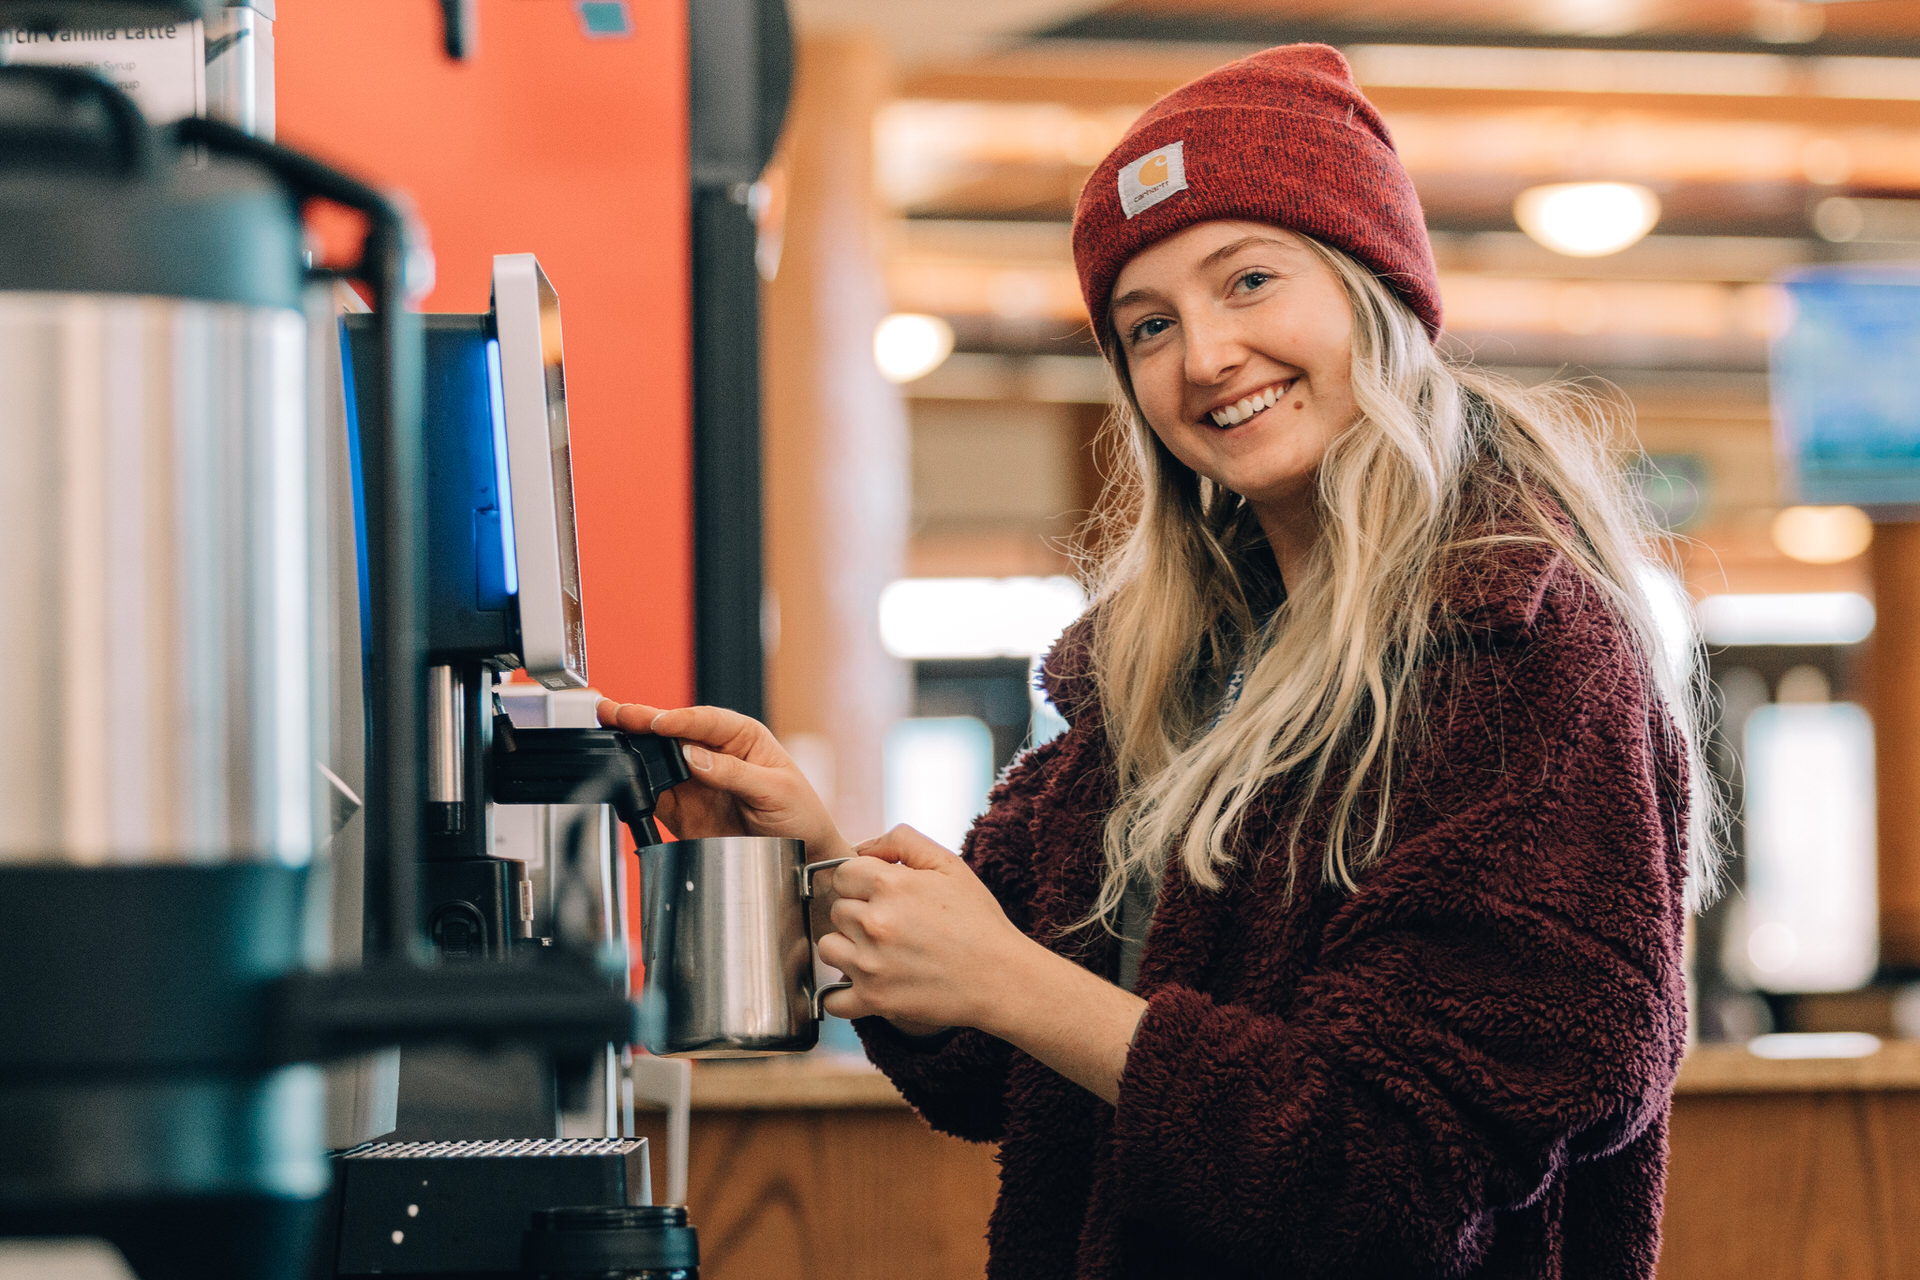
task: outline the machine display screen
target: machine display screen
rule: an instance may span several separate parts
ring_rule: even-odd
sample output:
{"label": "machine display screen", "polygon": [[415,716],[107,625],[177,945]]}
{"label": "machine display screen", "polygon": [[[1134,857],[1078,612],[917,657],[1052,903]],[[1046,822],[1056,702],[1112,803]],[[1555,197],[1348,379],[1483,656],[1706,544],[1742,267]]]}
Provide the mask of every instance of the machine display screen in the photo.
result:
{"label": "machine display screen", "polygon": [[567,664],[570,669],[585,672],[586,660],[575,506],[571,471],[570,434],[567,407],[561,323],[558,297],[543,275],[539,275],[541,344],[558,543]]}
{"label": "machine display screen", "polygon": [[498,342],[518,585],[517,610],[520,656],[529,675],[549,689],[586,687],[586,648],[559,297],[532,254],[497,254],[494,263],[494,325]]}

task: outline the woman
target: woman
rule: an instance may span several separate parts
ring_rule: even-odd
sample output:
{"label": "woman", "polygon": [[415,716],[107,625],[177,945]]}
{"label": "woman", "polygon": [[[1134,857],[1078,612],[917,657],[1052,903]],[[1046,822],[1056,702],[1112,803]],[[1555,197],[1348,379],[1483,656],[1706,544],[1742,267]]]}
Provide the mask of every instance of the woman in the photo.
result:
{"label": "woman", "polygon": [[[1050,654],[1041,679],[1071,728],[1015,762],[958,858],[899,828],[832,873],[832,932],[819,953],[853,980],[826,1008],[857,1022],[870,1055],[935,1128],[1001,1146],[1002,1192],[989,1232],[994,1277],[1338,1276],[1652,1276],[1657,1251],[1669,1092],[1685,1038],[1681,941],[1684,886],[1707,884],[1706,841],[1688,836],[1688,777],[1699,775],[1692,706],[1668,673],[1638,582],[1647,560],[1590,406],[1567,392],[1524,392],[1441,359],[1436,275],[1416,196],[1381,123],[1333,49],[1290,45],[1226,66],[1160,100],[1088,181],[1075,214],[1074,251],[1097,337],[1117,376],[1135,476],[1113,502],[1129,525],[1098,577],[1095,605]],[[819,858],[849,851],[813,793],[765,729],[730,712],[602,706],[604,720],[686,739],[699,786],[674,792],[668,821],[681,835],[738,832],[801,836]]]}

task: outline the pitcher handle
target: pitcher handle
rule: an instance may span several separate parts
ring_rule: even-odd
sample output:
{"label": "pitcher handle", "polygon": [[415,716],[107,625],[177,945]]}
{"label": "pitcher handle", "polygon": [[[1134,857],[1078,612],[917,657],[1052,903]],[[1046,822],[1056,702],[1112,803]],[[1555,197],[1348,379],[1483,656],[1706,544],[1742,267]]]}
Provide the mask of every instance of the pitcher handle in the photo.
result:
{"label": "pitcher handle", "polygon": [[816,872],[829,869],[854,860],[852,856],[824,860],[805,864],[802,869],[802,885],[801,896],[803,901],[810,901],[813,896],[813,876]]}
{"label": "pitcher handle", "polygon": [[[813,875],[819,871],[829,869],[853,860],[853,857],[842,857],[805,864],[802,870],[802,902],[811,901],[813,897]],[[826,995],[838,990],[847,989],[853,985],[850,980],[843,979],[820,986],[812,996],[812,1014],[817,1023],[824,1015],[822,1003]]]}

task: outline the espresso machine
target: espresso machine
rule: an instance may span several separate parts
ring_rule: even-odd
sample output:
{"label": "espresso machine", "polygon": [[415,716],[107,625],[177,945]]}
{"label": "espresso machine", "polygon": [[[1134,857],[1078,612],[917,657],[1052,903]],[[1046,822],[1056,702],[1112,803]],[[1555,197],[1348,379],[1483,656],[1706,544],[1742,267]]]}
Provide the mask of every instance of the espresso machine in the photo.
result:
{"label": "espresso machine", "polygon": [[[500,958],[537,939],[536,925],[544,920],[525,861],[497,856],[492,811],[499,804],[610,803],[644,844],[659,842],[651,818],[652,796],[686,777],[684,762],[672,741],[590,728],[514,727],[497,691],[499,677],[518,670],[549,690],[583,689],[588,685],[559,298],[533,254],[503,254],[495,258],[491,310],[480,315],[434,313],[423,317],[426,368],[423,508],[426,528],[427,767],[422,887],[427,934],[446,959]],[[348,433],[358,452],[368,371],[379,355],[371,318],[355,315],[345,325],[355,402]]]}
{"label": "espresso machine", "polygon": [[[677,743],[588,726],[554,727],[542,713],[515,724],[507,705],[528,705],[527,686],[502,686],[505,674],[523,670],[536,690],[583,690],[587,678],[559,297],[533,254],[502,254],[493,261],[491,308],[485,313],[424,315],[424,509],[427,768],[420,889],[424,927],[438,958],[447,964],[500,962],[556,944],[602,953],[611,973],[628,971],[627,934],[617,844],[590,808],[608,804],[641,846],[660,843],[650,815],[655,796],[688,776]],[[563,1109],[551,1067],[538,1053],[480,1054],[450,1048],[401,1056],[395,1130],[408,1139],[555,1138]],[[370,316],[344,319],[347,436],[356,458],[365,450],[371,368],[379,353]],[[501,806],[574,806],[576,815],[544,848],[513,848],[495,820]],[[618,1088],[619,1045],[609,1045],[593,1076],[601,1114]],[[363,536],[359,554],[377,560],[382,548]]]}
{"label": "espresso machine", "polygon": [[[0,755],[0,974],[0,1261],[57,1276],[28,1241],[88,1241],[117,1253],[140,1279],[305,1276],[324,1226],[343,1222],[341,1170],[449,1157],[449,1152],[328,1151],[322,1063],[402,1045],[527,1046],[571,1080],[634,1032],[633,1008],[602,954],[567,927],[474,965],[436,959],[424,909],[446,900],[422,862],[461,836],[447,807],[478,800],[433,790],[429,768],[431,643],[420,320],[406,306],[410,229],[395,204],[367,184],[224,123],[193,117],[158,128],[113,84],[70,67],[0,67],[0,594],[16,673]],[[641,825],[673,764],[624,742],[500,738],[487,743],[485,786],[513,777],[532,794],[606,801]],[[460,1152],[477,1187],[537,1156],[588,1162],[539,1229],[569,1245],[634,1228],[614,1222],[646,1194],[632,1146]],[[365,534],[347,567],[326,518],[339,486],[321,362],[340,278],[358,280],[372,300],[356,375],[353,488]],[[76,25],[204,18],[199,0],[0,0],[0,21]],[[368,231],[355,261],[309,266],[300,213],[316,200],[357,211]],[[355,956],[330,945],[328,919],[344,878],[337,836],[358,827]],[[358,581],[361,651],[336,663],[341,581]],[[363,716],[338,717],[329,675],[347,668],[363,683]],[[364,740],[358,788],[324,766],[350,731]],[[487,949],[492,935],[453,913],[439,935]],[[501,1212],[516,1268],[528,1215]],[[565,655],[565,622],[548,635]]]}

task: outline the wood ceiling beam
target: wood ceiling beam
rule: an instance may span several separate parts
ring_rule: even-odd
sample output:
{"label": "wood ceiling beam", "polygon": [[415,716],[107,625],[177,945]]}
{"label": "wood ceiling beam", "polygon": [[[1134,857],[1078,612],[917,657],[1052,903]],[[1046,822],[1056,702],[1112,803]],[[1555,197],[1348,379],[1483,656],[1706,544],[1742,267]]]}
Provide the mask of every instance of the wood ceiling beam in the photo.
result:
{"label": "wood ceiling beam", "polygon": [[1876,126],[1909,127],[1920,125],[1920,100],[1847,98],[1804,96],[1728,96],[1661,94],[1556,93],[1542,90],[1449,89],[1362,85],[1367,96],[1384,113],[1411,111],[1465,114],[1535,108],[1596,112],[1635,112],[1714,121],[1752,121],[1822,127]]}
{"label": "wood ceiling beam", "polygon": [[[1248,50],[1242,46],[1212,47],[1202,57],[1156,56],[1110,61],[1106,46],[1068,51],[1031,47],[906,77],[898,97],[912,99],[1022,103],[1055,103],[1084,109],[1143,108],[1164,93]],[[1709,120],[1747,120],[1824,127],[1867,126],[1910,127],[1920,125],[1920,99],[1783,95],[1737,95],[1562,92],[1534,89],[1448,88],[1363,84],[1363,89],[1380,110],[1471,113],[1547,107],[1566,110],[1637,112]]]}
{"label": "wood ceiling beam", "polygon": [[1668,30],[1608,36],[1545,33],[1506,26],[1420,22],[1361,25],[1334,20],[1253,13],[1191,11],[1171,12],[1109,10],[1080,17],[1038,32],[1033,39],[1124,41],[1163,44],[1193,43],[1260,47],[1308,40],[1338,46],[1385,43],[1445,46],[1492,46],[1539,49],[1575,49],[1628,52],[1693,52],[1820,56],[1869,56],[1920,57],[1920,37],[1911,34],[1867,36],[1850,33],[1828,33],[1802,43],[1777,44],[1737,32]]}

